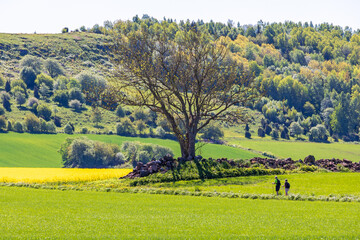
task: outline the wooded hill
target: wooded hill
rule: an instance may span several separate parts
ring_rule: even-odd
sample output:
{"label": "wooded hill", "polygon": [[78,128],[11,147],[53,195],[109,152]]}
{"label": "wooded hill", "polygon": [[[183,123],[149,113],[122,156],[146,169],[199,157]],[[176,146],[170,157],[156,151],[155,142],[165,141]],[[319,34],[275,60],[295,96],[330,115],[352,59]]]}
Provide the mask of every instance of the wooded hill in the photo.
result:
{"label": "wooded hill", "polygon": [[[229,48],[231,58],[254,75],[256,86],[265,96],[258,102],[247,106],[261,112],[265,118],[257,128],[258,136],[270,135],[275,139],[281,137],[287,139],[291,136],[297,137],[305,133],[311,141],[327,141],[330,135],[335,140],[341,138],[347,141],[359,141],[360,110],[360,32],[326,23],[318,25],[290,22],[269,24],[260,21],[255,25],[240,25],[230,21],[226,24],[221,23],[197,21],[198,22],[183,21],[177,22],[171,19],[158,20],[145,15],[141,19],[135,15],[132,21],[112,23],[108,21],[103,26],[97,25],[87,29],[83,27],[70,33],[64,27],[63,34],[0,34],[0,70],[3,76],[3,84],[7,80],[15,81],[22,78],[20,73],[23,68],[18,62],[26,55],[36,56],[43,60],[51,58],[56,60],[63,66],[65,78],[69,80],[82,71],[90,69],[94,75],[103,75],[106,79],[107,71],[112,68],[109,56],[111,45],[111,35],[114,31],[128,34],[142,27],[147,27],[155,31],[160,24],[167,26],[168,32],[174,39],[179,30],[194,27],[199,31],[207,31],[212,39],[218,39]],[[50,89],[49,101],[53,101],[58,91],[71,91],[71,85],[63,89]],[[47,70],[43,69],[44,74],[50,74]],[[10,92],[10,96],[15,98],[15,94]],[[53,80],[57,81],[57,75]]]}

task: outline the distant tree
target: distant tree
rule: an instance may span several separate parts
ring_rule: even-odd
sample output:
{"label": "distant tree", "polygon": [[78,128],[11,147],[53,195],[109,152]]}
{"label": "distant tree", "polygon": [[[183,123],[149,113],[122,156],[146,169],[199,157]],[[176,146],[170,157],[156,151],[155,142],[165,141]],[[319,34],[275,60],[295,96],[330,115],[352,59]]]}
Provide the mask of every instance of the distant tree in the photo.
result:
{"label": "distant tree", "polygon": [[13,130],[11,121],[9,120],[8,119],[7,126],[7,131],[12,131]]}
{"label": "distant tree", "polygon": [[86,32],[87,31],[85,26],[81,26],[80,29],[81,32]]}
{"label": "distant tree", "polygon": [[2,99],[3,106],[6,110],[10,112],[11,110],[11,105],[10,100],[11,98],[9,93],[5,92],[1,92],[0,95],[1,101]]}
{"label": "distant tree", "polygon": [[16,102],[21,108],[21,105],[25,103],[26,101],[25,95],[23,93],[17,92],[15,95]]}
{"label": "distant tree", "polygon": [[11,84],[9,80],[7,82],[6,80],[5,86],[5,90],[6,92],[10,92],[11,90]]}
{"label": "distant tree", "polygon": [[271,135],[270,134],[272,130],[272,128],[268,125],[266,125],[265,128],[265,132],[267,135]]}
{"label": "distant tree", "polygon": [[246,123],[245,127],[245,131],[249,131],[250,129],[248,124]]}
{"label": "distant tree", "polygon": [[5,82],[5,81],[2,75],[0,73],[0,87],[4,86]]}
{"label": "distant tree", "polygon": [[94,107],[96,108],[93,108],[92,115],[92,120],[95,124],[95,126],[99,126],[97,125],[101,122],[102,118],[102,115],[100,109],[98,107]]}
{"label": "distant tree", "polygon": [[73,101],[72,99],[69,103],[69,106],[76,111],[80,111],[82,106],[81,102],[79,100],[75,99]]}
{"label": "distant tree", "polygon": [[279,135],[278,130],[274,129],[271,133],[270,136],[271,134],[272,139],[278,140],[277,139],[279,138]]}
{"label": "distant tree", "polygon": [[118,106],[115,111],[116,117],[117,115],[120,119],[121,118],[125,117],[125,113],[121,105],[118,105]]}
{"label": "distant tree", "polygon": [[254,28],[252,27],[248,27],[245,34],[247,37],[256,37],[256,33]]}
{"label": "distant tree", "polygon": [[52,114],[52,111],[48,105],[42,104],[38,106],[37,109],[38,116],[42,118],[47,121],[49,121]]}
{"label": "distant tree", "polygon": [[37,86],[34,86],[34,97],[38,99],[40,98],[39,89]]}
{"label": "distant tree", "polygon": [[46,70],[52,78],[55,78],[59,76],[60,75],[64,75],[64,70],[60,64],[59,63],[59,62],[53,59],[48,59],[44,62],[44,66]]}
{"label": "distant tree", "polygon": [[248,131],[245,132],[245,137],[249,139],[251,138],[251,133]]}
{"label": "distant tree", "polygon": [[37,75],[37,77],[35,81],[36,85],[40,87],[41,87],[42,84],[46,85],[51,91],[53,88],[54,80],[49,76],[45,74],[41,73],[42,74]]}
{"label": "distant tree", "polygon": [[326,142],[328,138],[328,134],[324,125],[323,125],[320,124],[315,127],[312,127],[309,132],[309,139],[310,141],[321,142]]}
{"label": "distant tree", "polygon": [[39,90],[40,93],[43,99],[47,100],[49,98],[50,94],[50,90],[48,86],[43,83],[40,87]]}
{"label": "distant tree", "polygon": [[299,135],[301,135],[303,133],[303,129],[298,122],[292,122],[290,125],[290,134],[297,137],[298,139]]}
{"label": "distant tree", "polygon": [[69,123],[65,125],[64,129],[64,133],[69,134],[73,134],[73,128],[72,127]]}
{"label": "distant tree", "polygon": [[204,139],[213,140],[217,141],[218,140],[223,137],[224,137],[224,133],[220,128],[219,126],[212,124],[210,124],[202,130],[202,134],[203,133],[201,137]]}
{"label": "distant tree", "polygon": [[28,104],[27,102],[28,107],[33,108],[31,109],[36,109],[39,104],[39,102],[37,98],[33,97],[32,97],[28,99]]}
{"label": "distant tree", "polygon": [[304,110],[303,111],[304,116],[307,117],[311,116],[316,113],[316,109],[315,109],[314,105],[309,102],[306,102],[303,107]]}
{"label": "distant tree", "polygon": [[116,126],[116,131],[117,135],[126,136],[135,136],[136,134],[135,128],[134,127],[130,120],[127,118],[123,119],[120,124],[119,122]]}
{"label": "distant tree", "polygon": [[85,95],[86,102],[89,104],[95,104],[100,101],[102,95],[106,88],[107,84],[104,78],[103,78],[92,73],[88,71],[85,71],[80,73],[77,77],[78,80],[81,86],[81,90]]}
{"label": "distant tree", "polygon": [[69,32],[69,28],[68,27],[64,27],[61,32],[62,33],[68,33]]}
{"label": "distant tree", "polygon": [[29,67],[27,66],[23,68],[22,69],[20,73],[20,78],[24,81],[27,86],[27,88],[33,89],[33,88],[35,84],[36,74],[32,67]]}
{"label": "distant tree", "polygon": [[67,91],[65,90],[59,90],[61,91],[56,91],[53,98],[53,101],[56,102],[61,106],[67,107],[69,103],[69,96]]}
{"label": "distant tree", "polygon": [[155,130],[156,137],[157,136],[161,138],[165,138],[163,137],[166,135],[166,131],[160,126],[158,126]]}
{"label": "distant tree", "polygon": [[136,122],[136,127],[140,134],[144,133],[143,132],[146,128],[146,123],[145,125],[144,121],[140,120]]}
{"label": "distant tree", "polygon": [[258,136],[261,137],[265,137],[265,130],[264,132],[263,128],[258,128]]}
{"label": "distant tree", "polygon": [[6,125],[7,122],[5,117],[4,116],[0,116],[0,132],[5,131],[6,127],[7,123]]}
{"label": "distant tree", "polygon": [[17,121],[18,122],[15,122],[13,129],[14,131],[20,133],[24,132],[24,128],[22,123]]}
{"label": "distant tree", "polygon": [[20,62],[20,67],[25,68],[23,67],[28,67],[32,68],[35,72],[37,74],[39,74],[41,72],[42,66],[42,62],[40,58],[34,56],[28,55],[27,55],[23,57]]}
{"label": "distant tree", "polygon": [[33,114],[29,114],[27,115],[26,115],[24,123],[27,130],[31,133],[36,133],[40,132],[40,122],[39,118],[38,118]]}
{"label": "distant tree", "polygon": [[85,103],[84,95],[83,94],[79,88],[75,87],[73,88],[71,88],[69,92],[69,100],[77,100],[81,103]]}
{"label": "distant tree", "polygon": [[55,122],[50,121],[52,122],[47,122],[46,125],[46,129],[48,133],[54,133],[52,134],[56,133],[56,127],[54,123]]}
{"label": "distant tree", "polygon": [[300,63],[298,64],[305,66],[303,65],[307,65],[307,61],[306,63],[304,52],[300,50],[296,49],[290,52],[291,61],[294,63]]}

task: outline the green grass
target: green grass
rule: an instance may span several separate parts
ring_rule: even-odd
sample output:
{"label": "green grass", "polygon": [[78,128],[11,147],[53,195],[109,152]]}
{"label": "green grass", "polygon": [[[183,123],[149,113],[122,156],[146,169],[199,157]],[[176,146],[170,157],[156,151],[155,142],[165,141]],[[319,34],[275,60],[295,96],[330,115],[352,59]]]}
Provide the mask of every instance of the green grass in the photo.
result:
{"label": "green grass", "polygon": [[295,142],[283,141],[259,140],[253,140],[246,139],[242,140],[232,140],[228,142],[231,144],[236,144],[241,146],[245,148],[249,148],[258,151],[271,153],[278,157],[283,158],[291,157],[296,160],[300,159],[304,159],[307,155],[314,155],[316,159],[325,158],[333,158],[346,159],[354,161],[360,161],[360,145],[351,143],[317,143],[294,141]]}
{"label": "green grass", "polygon": [[[291,194],[312,195],[319,196],[340,195],[349,195],[360,196],[360,173],[316,173],[291,174],[278,176],[283,186],[284,180],[287,179],[291,185]],[[199,180],[185,181],[181,181],[173,183],[169,183],[153,184],[152,187],[173,188],[185,189],[193,192],[195,188],[199,191],[209,191],[242,193],[259,194],[274,194],[274,185],[271,183],[274,182],[274,176],[250,176],[248,177],[241,177],[217,179],[212,179],[203,181]],[[284,194],[284,190],[282,187],[280,193]]]}
{"label": "green grass", "polygon": [[161,238],[182,239],[217,239],[252,238],[275,239],[338,238],[355,239],[359,237],[359,220],[360,212],[359,203],[309,202],[266,200],[252,200],[160,195],[113,193],[65,191],[21,188],[0,187],[0,194],[1,206],[0,211],[0,225],[1,239],[41,239],[45,238],[56,239],[103,239],[116,238],[157,239]]}
{"label": "green grass", "polygon": [[[171,148],[176,156],[180,156],[180,149],[178,144],[176,141],[151,138],[128,137],[124,137],[113,135],[73,135],[59,134],[55,135],[37,134],[22,134],[10,132],[5,134],[0,134],[0,167],[61,167],[61,157],[58,150],[67,137],[76,137],[85,136],[91,139],[101,141],[115,143],[121,145],[123,141],[139,141],[145,143],[150,143],[157,144]],[[222,157],[234,158],[238,159],[241,158],[245,159],[250,158],[256,155],[254,153],[231,147],[220,145],[207,144],[202,149],[201,154],[205,157],[211,157],[215,158]]]}

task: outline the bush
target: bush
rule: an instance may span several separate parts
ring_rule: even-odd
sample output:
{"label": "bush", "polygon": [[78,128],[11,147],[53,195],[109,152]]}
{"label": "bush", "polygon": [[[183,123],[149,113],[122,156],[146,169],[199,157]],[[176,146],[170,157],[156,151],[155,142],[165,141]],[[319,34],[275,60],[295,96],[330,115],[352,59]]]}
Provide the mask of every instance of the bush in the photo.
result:
{"label": "bush", "polygon": [[[43,99],[48,99],[48,98],[51,94],[51,92],[48,86],[43,83],[40,85],[39,92],[41,95]],[[35,90],[34,92],[34,97],[35,95]]]}
{"label": "bush", "polygon": [[69,103],[68,100],[69,102],[69,96],[66,90],[59,90],[61,91],[56,91],[56,93],[54,95],[53,101],[58,103],[61,106],[67,107]]}
{"label": "bush", "polygon": [[2,107],[0,107],[0,115],[4,115],[5,113],[5,109]]}
{"label": "bush", "polygon": [[3,103],[3,107],[8,111],[11,111],[11,105],[10,101],[11,97],[10,97],[9,93],[5,92],[1,92],[0,97]]}
{"label": "bush", "polygon": [[72,99],[69,103],[69,106],[76,111],[80,111],[82,107],[82,105],[80,101],[76,99],[73,100]]}
{"label": "bush", "polygon": [[53,88],[54,80],[49,76],[45,74],[42,73],[38,75],[35,81],[36,85],[41,87],[42,84],[45,84],[51,91]]}
{"label": "bush", "polygon": [[23,67],[20,73],[20,77],[24,82],[27,86],[27,88],[33,89],[32,88],[34,87],[36,78],[36,72],[32,69],[34,68],[28,67]]}
{"label": "bush", "polygon": [[5,82],[5,81],[2,75],[0,73],[0,87],[4,86]]}
{"label": "bush", "polygon": [[261,137],[265,137],[265,132],[262,128],[258,128],[258,136]]}
{"label": "bush", "polygon": [[154,158],[155,159],[159,159],[167,155],[174,156],[174,155],[173,151],[169,148],[154,144],[142,144],[139,142],[132,142],[126,141],[122,143],[121,149],[126,155],[126,161],[130,162],[135,161],[139,161],[145,163],[149,161]]}
{"label": "bush", "polygon": [[19,92],[18,91],[15,95],[16,103],[20,106],[26,102],[26,99],[24,94]]}
{"label": "bush", "polygon": [[0,116],[0,131],[4,131],[6,129],[7,123],[6,125],[7,122],[4,116]]}
{"label": "bush", "polygon": [[118,105],[115,111],[116,117],[117,115],[120,119],[121,118],[125,117],[125,113],[122,107],[120,106],[122,105]]}
{"label": "bush", "polygon": [[214,140],[216,141],[223,137],[224,135],[223,131],[221,130],[219,126],[213,125],[212,124],[207,126],[202,130],[202,138],[205,139]]}
{"label": "bush", "polygon": [[47,122],[46,125],[46,129],[48,133],[54,133],[52,134],[56,133],[56,127],[54,123],[52,122]]}
{"label": "bush", "polygon": [[64,133],[69,134],[73,134],[73,128],[68,122],[64,128]]}
{"label": "bush", "polygon": [[33,97],[29,98],[28,101],[27,106],[33,109],[36,109],[37,108],[39,103],[37,98]]}
{"label": "bush", "polygon": [[11,121],[9,120],[8,119],[7,126],[7,131],[12,131],[13,130]]}
{"label": "bush", "polygon": [[80,89],[78,88],[71,88],[69,92],[69,100],[77,100],[81,103],[84,103],[85,101],[84,96]]}
{"label": "bush", "polygon": [[38,116],[46,120],[47,121],[49,121],[51,116],[52,112],[49,106],[44,104],[42,104],[38,106],[37,109]]}
{"label": "bush", "polygon": [[33,56],[27,55],[23,57],[20,62],[20,66],[23,68],[28,67],[32,68],[36,74],[39,74],[41,72],[42,66],[42,62],[40,58]]}
{"label": "bush", "polygon": [[13,80],[12,82],[11,80],[11,85],[12,91],[13,93],[20,92],[24,94],[26,94],[26,84],[21,80]]}
{"label": "bush", "polygon": [[61,118],[57,116],[54,116],[54,123],[56,127],[61,127]]}
{"label": "bush", "polygon": [[25,118],[25,126],[27,130],[31,133],[36,133],[40,132],[40,122],[39,118],[38,118],[33,114],[28,114]]}
{"label": "bush", "polygon": [[60,75],[64,75],[64,71],[62,67],[59,63],[59,62],[53,59],[47,59],[44,64],[44,66],[47,71],[52,78],[55,78]]}
{"label": "bush", "polygon": [[98,101],[100,93],[104,92],[104,91],[106,87],[106,83],[105,79],[88,71],[85,71],[80,73],[77,77],[78,80],[80,84],[82,92],[84,92],[85,93],[87,102],[90,104],[90,103]]}
{"label": "bush", "polygon": [[90,140],[84,137],[75,139],[67,138],[65,143],[62,144],[59,151],[62,156],[63,163],[64,167],[79,167],[83,168],[106,167],[110,167],[122,164],[121,155],[119,154],[120,150],[118,145]]}
{"label": "bush", "polygon": [[126,136],[134,136],[136,135],[136,131],[130,120],[127,118],[125,118],[122,122],[117,124],[116,127],[116,133],[117,135]]}
{"label": "bush", "polygon": [[88,129],[85,127],[84,126],[81,130],[82,135],[83,134],[87,134],[88,133]]}
{"label": "bush", "polygon": [[164,129],[160,126],[158,126],[155,130],[156,137],[157,136],[161,138],[165,138],[164,137],[166,133]]}
{"label": "bush", "polygon": [[17,121],[18,122],[15,122],[13,129],[14,131],[19,133],[23,133],[24,129],[23,124],[22,123]]}
{"label": "bush", "polygon": [[251,137],[251,133],[248,131],[245,132],[245,137],[250,139]]}
{"label": "bush", "polygon": [[271,135],[272,139],[278,139],[279,137],[278,131],[274,129],[271,133]]}

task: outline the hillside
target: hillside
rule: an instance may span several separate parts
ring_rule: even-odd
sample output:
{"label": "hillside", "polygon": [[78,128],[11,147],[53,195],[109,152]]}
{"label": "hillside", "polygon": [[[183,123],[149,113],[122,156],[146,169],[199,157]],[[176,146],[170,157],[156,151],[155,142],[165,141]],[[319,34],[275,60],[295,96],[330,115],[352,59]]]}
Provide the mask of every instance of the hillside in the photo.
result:
{"label": "hillside", "polygon": [[[37,105],[45,105],[51,112],[51,117],[45,121],[55,123],[55,132],[62,132],[68,123],[75,128],[75,132],[116,133],[115,124],[129,124],[130,130],[119,135],[138,136],[159,136],[171,138],[171,131],[161,117],[147,110],[122,107],[123,112],[120,117],[116,116],[117,112],[110,111],[103,108],[94,108],[94,96],[99,98],[103,93],[92,95],[84,86],[81,79],[91,79],[101,86],[106,79],[112,66],[110,59],[109,43],[113,32],[119,32],[124,35],[134,32],[143,24],[155,29],[161,24],[166,25],[175,37],[176,33],[191,26],[195,26],[208,35],[211,40],[217,39],[228,47],[231,60],[242,66],[255,77],[255,86],[263,96],[260,101],[248,104],[249,113],[255,121],[248,126],[242,125],[233,126],[220,122],[216,123],[225,133],[224,140],[229,142],[241,140],[247,131],[254,138],[293,140],[303,140],[315,142],[359,141],[360,115],[360,33],[347,28],[343,28],[326,23],[314,26],[310,23],[267,23],[259,22],[255,25],[239,25],[200,21],[191,23],[181,21],[177,23],[170,19],[162,21],[147,17],[141,18],[135,17],[132,21],[115,23],[110,26],[100,26],[80,32],[57,34],[0,34],[0,72],[3,76],[0,82],[0,92],[6,90],[5,82],[10,81],[13,85],[7,96],[11,109],[0,112],[13,127],[16,121],[24,125],[25,116],[32,112],[39,117],[44,118],[37,110]],[[32,67],[28,60],[38,63],[40,69],[34,69],[37,80],[32,80],[34,88],[24,85],[28,76],[23,72],[25,67]],[[46,64],[51,60],[58,62],[61,74],[52,75]],[[29,98],[37,97],[35,106],[29,106]],[[76,91],[77,97],[70,97],[71,91]],[[70,105],[72,99],[80,102]],[[35,97],[35,88],[40,91]],[[28,131],[27,127],[23,125],[23,131]],[[17,92],[22,93],[23,97],[17,96]],[[161,135],[155,130],[160,128]]]}

